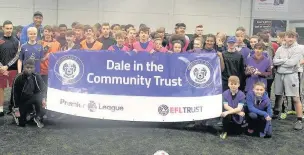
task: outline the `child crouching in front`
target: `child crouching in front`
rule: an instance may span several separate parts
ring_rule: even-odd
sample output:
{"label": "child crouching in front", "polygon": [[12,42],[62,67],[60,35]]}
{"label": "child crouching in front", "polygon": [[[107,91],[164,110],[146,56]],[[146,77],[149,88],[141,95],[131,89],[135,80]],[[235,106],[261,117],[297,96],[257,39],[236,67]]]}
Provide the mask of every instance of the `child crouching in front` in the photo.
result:
{"label": "child crouching in front", "polygon": [[230,133],[241,134],[243,130],[242,124],[243,125],[245,121],[245,115],[243,107],[245,102],[245,95],[242,91],[238,90],[238,89],[240,85],[240,81],[238,77],[236,76],[230,76],[228,80],[228,85],[229,89],[223,92],[223,97],[224,111],[221,116],[223,117],[223,133],[219,136],[223,139],[226,139],[228,131]]}
{"label": "child crouching in front", "polygon": [[254,132],[259,133],[260,138],[261,137],[270,138],[272,135],[272,128],[271,121],[272,115],[271,102],[268,96],[267,92],[265,92],[265,84],[261,82],[258,82],[254,84],[253,91],[248,92],[246,97],[249,113],[248,124],[249,122],[248,131],[249,134],[253,134]]}

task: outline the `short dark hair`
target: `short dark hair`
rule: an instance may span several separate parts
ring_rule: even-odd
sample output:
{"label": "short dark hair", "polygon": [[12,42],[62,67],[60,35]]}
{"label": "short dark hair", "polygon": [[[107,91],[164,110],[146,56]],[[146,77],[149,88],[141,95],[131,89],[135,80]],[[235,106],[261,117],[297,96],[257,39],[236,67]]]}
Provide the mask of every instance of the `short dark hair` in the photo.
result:
{"label": "short dark hair", "polygon": [[266,49],[266,47],[264,43],[260,42],[256,43],[258,44],[254,44],[256,45],[252,48],[257,49],[259,49],[260,48],[264,50]]}
{"label": "short dark hair", "polygon": [[32,58],[27,59],[24,63],[24,65],[33,65],[34,67],[35,63],[35,60]]}
{"label": "short dark hair", "polygon": [[12,22],[8,20],[6,20],[5,22],[4,20],[3,27],[6,25],[12,25]]}
{"label": "short dark hair", "polygon": [[112,31],[114,28],[114,27],[118,26],[120,29],[120,25],[118,24],[113,24],[111,27]]}
{"label": "short dark hair", "polygon": [[67,28],[67,25],[65,24],[60,24],[59,26],[60,27],[58,28],[63,27]]}
{"label": "short dark hair", "polygon": [[133,29],[134,27],[135,26],[131,24],[127,24],[125,27],[126,31],[127,30],[132,27]]}
{"label": "short dark hair", "polygon": [[149,34],[150,28],[148,27],[141,27],[139,30],[139,34],[142,30],[144,32],[148,32]]}
{"label": "short dark hair", "polygon": [[78,23],[79,25],[79,22],[76,22],[76,21],[72,23],[71,26],[71,27],[75,27]]}
{"label": "short dark hair", "polygon": [[23,28],[20,24],[19,26],[16,27],[16,32],[21,32]]}
{"label": "short dark hair", "polygon": [[42,12],[38,11],[36,11],[33,16],[33,17],[38,16],[43,17],[43,16]]}
{"label": "short dark hair", "polygon": [[85,25],[84,28],[85,33],[86,32],[90,29],[93,31],[93,27],[89,25]]}

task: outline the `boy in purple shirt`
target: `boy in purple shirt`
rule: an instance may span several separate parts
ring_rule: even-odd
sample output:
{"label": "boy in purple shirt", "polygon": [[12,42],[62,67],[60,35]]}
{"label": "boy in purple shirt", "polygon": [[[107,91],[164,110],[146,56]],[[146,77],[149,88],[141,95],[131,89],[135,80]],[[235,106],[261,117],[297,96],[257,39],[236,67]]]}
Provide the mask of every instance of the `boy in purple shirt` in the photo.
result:
{"label": "boy in purple shirt", "polygon": [[253,89],[253,85],[257,82],[263,82],[266,86],[267,84],[267,80],[266,78],[270,76],[272,74],[271,67],[271,63],[269,59],[263,54],[263,52],[265,49],[265,45],[262,43],[258,43],[254,45],[254,55],[253,55],[247,59],[246,64],[246,69],[245,74],[247,75],[245,91],[248,92],[252,90]]}
{"label": "boy in purple shirt", "polygon": [[226,139],[228,131],[229,132],[233,132],[238,134],[242,133],[242,125],[245,121],[245,115],[243,107],[245,102],[245,95],[242,91],[238,90],[238,89],[240,85],[240,81],[238,77],[236,76],[230,76],[228,80],[228,85],[229,89],[223,92],[223,97],[224,111],[221,115],[223,118],[223,133],[219,136],[223,139]]}
{"label": "boy in purple shirt", "polygon": [[271,102],[268,96],[267,92],[265,92],[265,84],[261,82],[258,82],[254,84],[253,92],[251,90],[248,94],[247,92],[246,101],[249,112],[249,117],[248,121],[249,125],[248,128],[248,132],[249,134],[253,134],[254,132],[259,133],[259,137],[270,138],[272,135],[272,127],[271,122],[272,118],[272,109]]}
{"label": "boy in purple shirt", "polygon": [[21,49],[18,62],[18,73],[21,73],[23,66],[25,61],[29,59],[34,59],[35,61],[35,73],[40,73],[40,64],[42,59],[43,61],[44,54],[43,47],[40,43],[39,45],[36,40],[37,36],[37,28],[33,27],[29,27],[31,28],[28,28],[27,32],[29,40],[29,41],[21,46]]}

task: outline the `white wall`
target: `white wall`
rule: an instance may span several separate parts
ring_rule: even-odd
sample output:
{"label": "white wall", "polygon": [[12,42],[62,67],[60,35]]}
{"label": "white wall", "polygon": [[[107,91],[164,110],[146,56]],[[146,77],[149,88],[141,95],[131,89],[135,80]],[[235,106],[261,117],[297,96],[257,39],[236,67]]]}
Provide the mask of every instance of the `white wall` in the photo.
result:
{"label": "white wall", "polygon": [[196,25],[200,24],[204,25],[205,33],[214,33],[218,31],[226,32],[229,34],[233,34],[237,26],[243,26],[248,29],[250,28],[250,18],[251,0],[166,0],[89,0],[85,1],[81,0],[0,0],[0,18],[2,23],[6,19],[12,20],[15,25],[24,25],[29,24],[32,20],[32,15],[34,11],[41,11],[44,15],[44,25],[48,24],[51,25],[64,23],[70,26],[72,22],[77,21],[86,24],[92,24],[106,22],[124,24],[130,23],[137,26],[141,23],[144,23],[153,29],[161,26],[166,27],[168,32],[172,32],[176,22],[184,22],[187,26],[187,33],[192,33]]}

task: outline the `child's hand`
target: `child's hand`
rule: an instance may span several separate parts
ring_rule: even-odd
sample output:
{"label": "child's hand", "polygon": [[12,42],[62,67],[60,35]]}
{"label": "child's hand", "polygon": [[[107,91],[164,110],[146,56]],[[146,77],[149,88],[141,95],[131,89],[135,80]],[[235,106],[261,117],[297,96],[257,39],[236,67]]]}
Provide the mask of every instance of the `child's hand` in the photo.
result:
{"label": "child's hand", "polygon": [[135,49],[132,50],[137,53],[138,51]]}
{"label": "child's hand", "polygon": [[153,48],[149,53],[152,54],[156,52]]}
{"label": "child's hand", "polygon": [[220,57],[222,57],[222,53],[221,52],[217,52],[217,55]]}
{"label": "child's hand", "polygon": [[261,75],[261,71],[260,73],[257,69],[254,73],[254,75]]}
{"label": "child's hand", "polygon": [[42,108],[46,108],[46,100],[44,98],[42,101]]}
{"label": "child's hand", "polygon": [[239,116],[244,117],[245,115],[245,113],[241,111],[241,112],[238,113]]}
{"label": "child's hand", "polygon": [[228,115],[228,111],[226,111],[221,114],[222,117],[226,117]]}
{"label": "child's hand", "polygon": [[268,116],[265,118],[267,121],[271,121],[273,119],[269,116]]}

